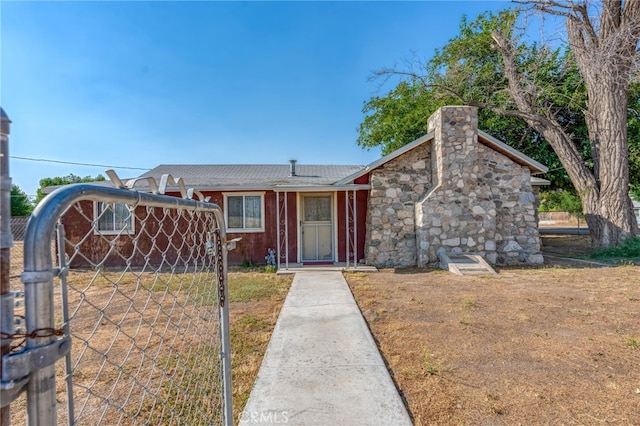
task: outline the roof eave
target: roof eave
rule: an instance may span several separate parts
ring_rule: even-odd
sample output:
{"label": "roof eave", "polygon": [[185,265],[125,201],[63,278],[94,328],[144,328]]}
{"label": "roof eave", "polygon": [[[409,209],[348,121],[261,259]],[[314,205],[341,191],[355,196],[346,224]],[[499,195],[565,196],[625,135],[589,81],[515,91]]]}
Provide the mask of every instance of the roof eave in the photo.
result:
{"label": "roof eave", "polygon": [[545,173],[549,171],[548,167],[531,158],[485,132],[481,130],[478,130],[478,136],[482,137],[492,149],[499,152],[528,167],[533,173]]}
{"label": "roof eave", "polygon": [[363,169],[336,182],[334,185],[343,185],[353,181],[358,178],[368,173],[386,163],[392,160],[416,147],[428,141],[434,137],[435,131],[433,130],[404,146],[381,158],[367,165]]}
{"label": "roof eave", "polygon": [[368,184],[346,184],[340,185],[334,184],[332,185],[317,185],[295,186],[276,186],[272,187],[272,190],[282,192],[322,192],[337,191],[360,190],[368,190],[372,187]]}
{"label": "roof eave", "polygon": [[532,176],[530,179],[531,185],[534,186],[549,186],[551,183],[551,181],[545,179],[534,177]]}

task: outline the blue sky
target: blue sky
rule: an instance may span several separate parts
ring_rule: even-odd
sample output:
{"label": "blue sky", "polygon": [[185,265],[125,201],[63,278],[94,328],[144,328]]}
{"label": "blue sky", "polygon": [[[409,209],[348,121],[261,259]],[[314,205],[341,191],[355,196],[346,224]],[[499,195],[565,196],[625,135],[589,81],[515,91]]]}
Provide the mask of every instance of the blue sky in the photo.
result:
{"label": "blue sky", "polygon": [[[510,5],[506,2],[486,1],[368,2],[186,2],[182,1],[122,2],[34,2],[1,0],[0,103],[13,121],[10,138],[10,155],[44,159],[150,169],[159,164],[284,164],[295,158],[302,164],[366,164],[379,157],[379,150],[366,151],[356,145],[357,128],[362,119],[363,101],[392,89],[367,80],[373,71],[417,55],[425,59],[457,33],[462,14],[473,17],[486,10],[498,10]],[[104,173],[104,168],[11,159],[10,172],[14,183],[33,196],[41,178],[74,174],[82,176]],[[115,169],[121,177],[138,176],[143,170]]]}

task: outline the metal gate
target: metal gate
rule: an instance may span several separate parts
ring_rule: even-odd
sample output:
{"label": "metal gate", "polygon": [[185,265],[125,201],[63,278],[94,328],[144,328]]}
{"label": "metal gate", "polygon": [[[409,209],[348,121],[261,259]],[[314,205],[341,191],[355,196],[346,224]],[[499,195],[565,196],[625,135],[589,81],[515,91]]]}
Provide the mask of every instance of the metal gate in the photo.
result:
{"label": "metal gate", "polygon": [[[226,271],[227,244],[222,210],[199,195],[200,200],[190,199],[193,193],[167,175],[159,182],[147,181],[150,193],[128,189],[111,173],[116,188],[85,184],[72,185],[58,189],[37,206],[29,222],[24,243],[24,271],[21,276],[25,303],[16,305],[16,292],[2,295],[2,320],[24,317],[22,325],[9,332],[3,328],[3,340],[11,340],[12,351],[2,356],[2,405],[11,404],[11,422],[34,425],[83,424],[233,424],[232,407],[227,276]],[[178,187],[183,198],[163,195],[168,185]]]}

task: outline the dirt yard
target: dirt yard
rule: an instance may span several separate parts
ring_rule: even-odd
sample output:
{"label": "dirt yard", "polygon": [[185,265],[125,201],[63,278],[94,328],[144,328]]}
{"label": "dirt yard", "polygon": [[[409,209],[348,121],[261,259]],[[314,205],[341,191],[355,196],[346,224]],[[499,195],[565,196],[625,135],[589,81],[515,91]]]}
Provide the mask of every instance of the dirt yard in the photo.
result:
{"label": "dirt yard", "polygon": [[[598,268],[588,264],[549,259],[550,263],[543,268],[504,268],[495,276],[457,276],[441,270],[387,270],[371,274],[345,274],[350,286],[412,415],[415,425],[452,424],[518,425],[547,424],[586,425],[599,424],[640,425],[640,266]],[[579,253],[585,249],[578,236],[564,241],[554,240],[558,254]]]}

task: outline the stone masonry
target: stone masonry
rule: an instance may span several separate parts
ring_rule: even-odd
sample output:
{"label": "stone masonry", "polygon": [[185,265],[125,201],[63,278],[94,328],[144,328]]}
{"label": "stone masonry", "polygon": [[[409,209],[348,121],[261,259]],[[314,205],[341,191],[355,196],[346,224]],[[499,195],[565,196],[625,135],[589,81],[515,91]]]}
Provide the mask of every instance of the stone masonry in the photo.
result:
{"label": "stone masonry", "polygon": [[371,188],[367,218],[367,245],[365,249],[367,262],[382,267],[401,267],[416,266],[415,203],[422,199],[431,186],[431,144],[423,144],[385,164],[371,173]]}
{"label": "stone masonry", "polygon": [[429,129],[434,131],[433,139],[420,145],[390,161],[372,172],[367,229],[366,262],[381,267],[429,266],[437,263],[437,251],[442,248],[453,253],[468,252],[483,255],[491,264],[539,264],[543,262],[537,225],[536,206],[537,199],[530,182],[530,170],[478,141],[476,107],[442,107],[429,120]]}

